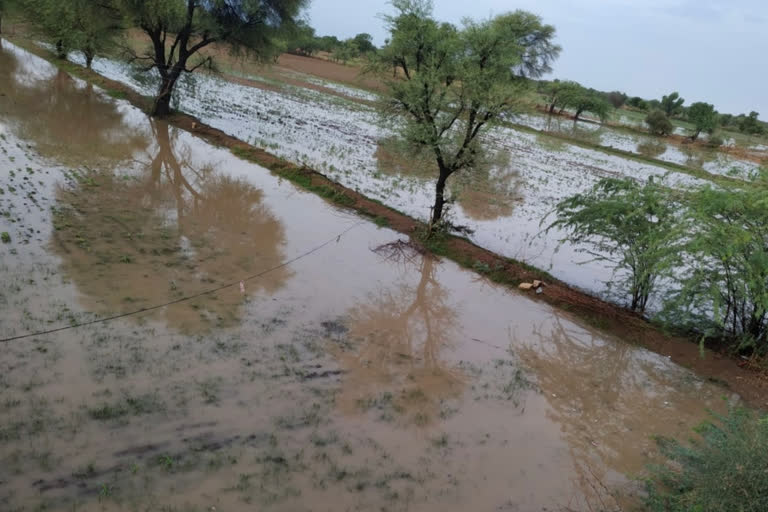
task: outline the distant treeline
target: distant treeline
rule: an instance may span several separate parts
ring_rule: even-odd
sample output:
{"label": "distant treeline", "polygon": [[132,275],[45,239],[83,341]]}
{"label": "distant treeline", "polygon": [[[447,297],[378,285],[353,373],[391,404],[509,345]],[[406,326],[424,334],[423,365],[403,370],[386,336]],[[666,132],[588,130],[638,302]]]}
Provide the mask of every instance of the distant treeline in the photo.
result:
{"label": "distant treeline", "polygon": [[315,30],[305,22],[299,21],[293,30],[277,43],[285,52],[299,55],[312,56],[320,52],[326,52],[333,61],[345,63],[359,57],[376,52],[377,48],[372,41],[372,36],[367,33],[360,33],[353,37],[345,40],[341,40],[335,36],[317,36]]}
{"label": "distant treeline", "polygon": [[[574,97],[591,97],[591,105],[602,103],[618,108],[648,113],[661,112],[668,118],[695,123],[700,110],[712,110],[715,115],[715,122],[718,127],[730,130],[736,130],[749,135],[762,135],[768,132],[768,123],[758,120],[759,113],[755,111],[739,114],[717,113],[710,104],[699,102],[686,106],[684,100],[676,91],[657,99],[646,99],[636,96],[631,97],[620,91],[612,91],[608,92],[584,87],[574,81],[563,81],[555,79],[551,81],[539,81],[538,90],[547,100],[547,107],[552,113],[566,109],[574,109]],[[604,111],[605,105],[601,105],[599,109]],[[700,106],[706,105],[707,109]]]}

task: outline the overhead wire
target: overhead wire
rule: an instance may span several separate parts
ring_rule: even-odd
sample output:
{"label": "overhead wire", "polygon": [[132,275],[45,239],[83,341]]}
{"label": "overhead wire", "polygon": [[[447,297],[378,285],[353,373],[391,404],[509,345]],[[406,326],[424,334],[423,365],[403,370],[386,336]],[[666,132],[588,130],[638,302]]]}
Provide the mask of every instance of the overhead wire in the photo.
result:
{"label": "overhead wire", "polygon": [[235,281],[229,282],[214,288],[163,303],[127,312],[99,318],[84,322],[71,324],[56,328],[22,334],[0,339],[0,343],[4,343],[21,340],[33,337],[42,336],[101,323],[105,323],[119,319],[153,311],[184,302],[203,296],[212,294],[231,287],[253,280],[290,265],[313,254],[334,242],[339,242],[343,236],[365,222],[360,220],[333,237],[314,247],[292,258],[270,268]]}

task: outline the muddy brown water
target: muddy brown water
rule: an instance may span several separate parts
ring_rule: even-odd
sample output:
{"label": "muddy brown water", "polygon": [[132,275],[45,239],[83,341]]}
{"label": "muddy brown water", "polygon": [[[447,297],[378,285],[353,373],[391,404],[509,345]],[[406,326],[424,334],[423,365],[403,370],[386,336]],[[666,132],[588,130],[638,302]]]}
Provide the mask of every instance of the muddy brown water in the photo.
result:
{"label": "muddy brown water", "polygon": [[[12,240],[0,246],[0,339],[177,302],[166,307],[105,322],[3,343],[0,355],[0,510],[195,510],[611,510],[630,506],[640,487],[633,480],[654,457],[653,434],[687,436],[709,409],[722,410],[733,396],[662,358],[588,327],[569,316],[444,261],[429,258],[398,241],[400,236],[338,209],[257,167],[115,100],[30,56],[0,50],[0,227]],[[327,245],[286,266],[279,266],[329,241]]]}

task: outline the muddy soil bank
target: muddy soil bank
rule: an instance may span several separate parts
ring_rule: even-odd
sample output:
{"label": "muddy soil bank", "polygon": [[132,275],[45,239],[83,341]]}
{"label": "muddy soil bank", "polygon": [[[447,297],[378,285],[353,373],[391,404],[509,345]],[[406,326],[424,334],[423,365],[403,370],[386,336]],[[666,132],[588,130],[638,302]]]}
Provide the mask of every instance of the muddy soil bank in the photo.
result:
{"label": "muddy soil bank", "polygon": [[[649,349],[660,354],[708,379],[722,383],[741,395],[747,403],[760,408],[768,407],[768,379],[765,372],[750,369],[750,365],[722,353],[706,350],[702,353],[695,338],[671,335],[625,309],[582,292],[552,278],[547,273],[484,249],[463,238],[452,236],[426,242],[426,248],[440,255],[448,257],[463,266],[476,270],[496,282],[514,286],[521,282],[542,278],[547,284],[542,293],[531,297],[575,314],[590,323],[626,341]],[[361,213],[390,228],[418,239],[426,227],[423,223],[385,206],[341,185],[306,167],[295,165],[205,124],[190,115],[176,113],[167,120],[173,125],[189,131],[215,145],[228,148],[239,156],[268,168],[277,174],[336,203]],[[14,36],[13,42],[75,75],[107,90],[110,95],[126,99],[146,111],[151,102],[123,84],[106,78],[74,64],[56,59],[53,54],[25,39]]]}

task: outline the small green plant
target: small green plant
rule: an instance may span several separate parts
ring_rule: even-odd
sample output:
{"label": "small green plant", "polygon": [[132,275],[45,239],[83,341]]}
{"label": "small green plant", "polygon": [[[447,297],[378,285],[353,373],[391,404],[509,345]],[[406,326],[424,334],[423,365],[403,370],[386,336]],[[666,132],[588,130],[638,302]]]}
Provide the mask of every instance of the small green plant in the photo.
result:
{"label": "small green plant", "polygon": [[159,456],[157,460],[158,464],[162,467],[167,471],[171,471],[176,463],[174,459],[171,455],[167,454]]}
{"label": "small green plant", "polygon": [[112,487],[108,484],[107,483],[103,483],[100,488],[99,493],[99,497],[100,499],[107,498],[111,496],[112,496],[113,491]]}
{"label": "small green plant", "polygon": [[4,232],[0,233],[0,239],[3,243],[7,243],[6,244],[11,242],[11,237],[9,233],[7,232]]}

